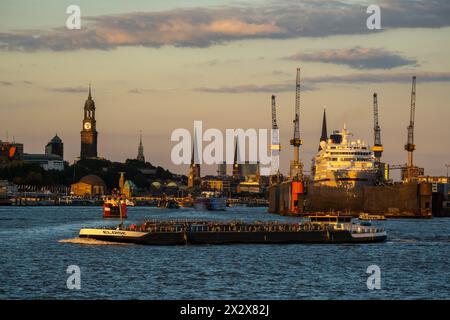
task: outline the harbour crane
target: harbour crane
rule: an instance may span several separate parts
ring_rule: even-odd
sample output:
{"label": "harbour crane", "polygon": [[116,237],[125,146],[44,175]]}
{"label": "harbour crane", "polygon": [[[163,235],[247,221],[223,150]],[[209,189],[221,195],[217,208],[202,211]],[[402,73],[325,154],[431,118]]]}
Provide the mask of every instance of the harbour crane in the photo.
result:
{"label": "harbour crane", "polygon": [[379,125],[378,116],[378,102],[377,93],[373,93],[373,103],[374,125],[374,146],[372,147],[377,163],[380,163],[383,150],[384,150],[382,145],[381,142],[381,130]]}
{"label": "harbour crane", "polygon": [[416,90],[416,76],[413,76],[412,81],[411,99],[410,112],[410,123],[407,129],[408,134],[407,138],[407,142],[404,147],[407,152],[408,150],[408,160],[407,164],[408,168],[412,168],[414,166],[413,163],[413,151],[414,151],[416,147],[414,143],[414,124],[415,112]]}
{"label": "harbour crane", "polygon": [[279,138],[279,133],[276,116],[276,96],[272,94],[271,101],[272,118],[271,149],[271,173],[270,171],[271,177],[271,184],[279,183],[280,178],[279,165],[279,160],[280,152],[281,148]]}
{"label": "harbour crane", "polygon": [[408,154],[408,159],[407,164],[404,170],[402,170],[402,180],[405,182],[409,182],[416,181],[419,176],[424,174],[424,169],[420,167],[415,166],[413,160],[413,152],[416,148],[416,145],[414,143],[414,136],[415,114],[416,92],[416,76],[413,76],[412,81],[411,99],[410,112],[410,122],[407,128],[408,137],[407,135],[407,142],[404,147]]}
{"label": "harbour crane", "polygon": [[272,95],[271,99],[272,105],[271,103],[272,109],[272,129],[278,129],[277,121],[276,116],[276,96],[274,95]]}
{"label": "harbour crane", "polygon": [[297,68],[296,83],[295,108],[294,129],[293,139],[290,140],[290,144],[294,147],[294,159],[291,163],[290,170],[290,175],[293,180],[301,180],[303,177],[302,169],[303,171],[303,166],[300,162],[299,157],[299,148],[303,142],[300,138],[300,130],[299,126],[300,114],[300,68]]}

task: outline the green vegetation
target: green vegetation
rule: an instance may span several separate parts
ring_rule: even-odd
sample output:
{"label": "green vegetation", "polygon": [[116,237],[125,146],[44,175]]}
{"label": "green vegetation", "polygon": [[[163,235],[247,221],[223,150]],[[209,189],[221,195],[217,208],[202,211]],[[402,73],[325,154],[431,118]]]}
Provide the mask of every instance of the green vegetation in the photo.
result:
{"label": "green vegetation", "polygon": [[46,171],[38,165],[26,163],[22,161],[12,161],[7,165],[0,168],[0,180],[7,180],[19,185],[26,185],[49,186],[62,185],[69,186],[73,183],[77,182],[85,175],[93,174],[102,178],[105,182],[109,190],[118,187],[120,172],[125,172],[125,178],[133,181],[139,188],[148,189],[153,181],[166,181],[174,178],[174,175],[169,171],[161,167],[156,167],[148,163],[143,163],[136,160],[127,159],[125,163],[113,162],[101,159],[87,159],[78,161],[76,164],[70,165],[66,162],[64,171]]}

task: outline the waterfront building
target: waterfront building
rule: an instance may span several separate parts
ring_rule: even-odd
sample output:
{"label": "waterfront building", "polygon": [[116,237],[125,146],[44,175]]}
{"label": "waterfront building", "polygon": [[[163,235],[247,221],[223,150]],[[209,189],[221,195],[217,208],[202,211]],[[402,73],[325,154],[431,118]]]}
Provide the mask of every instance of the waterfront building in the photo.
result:
{"label": "waterfront building", "polygon": [[222,180],[218,179],[218,180],[213,179],[209,179],[207,180],[202,180],[202,189],[217,191],[222,192],[224,189],[224,180]]}
{"label": "waterfront building", "polygon": [[250,161],[245,161],[245,163],[241,165],[241,175],[245,180],[246,181],[258,181],[259,179],[259,162],[254,163],[248,162]]}
{"label": "waterfront building", "polygon": [[96,129],[96,120],[95,116],[96,106],[91,94],[91,86],[89,86],[89,94],[84,106],[84,112],[83,125],[81,133],[81,144],[80,159],[97,158],[97,143],[98,133]]}
{"label": "waterfront building", "polygon": [[45,170],[47,171],[51,170],[62,171],[64,170],[64,161],[59,155],[49,154],[29,154],[25,153],[22,157],[22,160],[27,163],[31,163],[36,164],[40,166]]}
{"label": "waterfront building", "polygon": [[89,197],[97,196],[101,196],[105,194],[107,189],[105,182],[99,177],[95,175],[87,175],[80,179],[80,181],[71,185],[71,193],[76,196]]}
{"label": "waterfront building", "polygon": [[122,193],[125,197],[130,198],[135,194],[138,188],[137,187],[131,180],[126,180],[123,186]]}
{"label": "waterfront building", "polygon": [[23,153],[23,144],[20,143],[3,141],[0,140],[0,165],[4,165],[13,160],[18,160],[22,159]]}
{"label": "waterfront building", "polygon": [[125,172],[120,172],[119,185],[119,189],[121,194],[123,194],[124,187],[125,183],[125,175],[124,177]]}
{"label": "waterfront building", "polygon": [[242,183],[241,181],[237,187],[237,193],[260,193],[261,191],[260,185],[258,182],[254,181],[243,181]]}
{"label": "waterfront building", "polygon": [[0,199],[3,198],[7,197],[14,194],[18,192],[18,189],[16,185],[6,180],[0,180]]}
{"label": "waterfront building", "polygon": [[45,154],[48,155],[55,155],[60,156],[63,160],[64,158],[64,152],[63,143],[60,137],[56,134],[47,144],[45,148]]}
{"label": "waterfront building", "polygon": [[227,174],[227,165],[225,161],[224,161],[218,164],[217,176],[218,175],[220,177],[225,177]]}

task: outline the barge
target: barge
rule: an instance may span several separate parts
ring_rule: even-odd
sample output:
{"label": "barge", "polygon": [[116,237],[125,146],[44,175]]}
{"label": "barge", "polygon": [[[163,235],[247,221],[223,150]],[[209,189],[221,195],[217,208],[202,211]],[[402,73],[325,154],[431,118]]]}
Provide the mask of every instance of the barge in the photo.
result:
{"label": "barge", "polygon": [[127,228],[121,224],[114,228],[85,228],[80,230],[79,237],[114,242],[154,245],[219,244],[271,244],[332,243],[372,243],[386,241],[387,233],[383,227],[373,226],[368,223],[361,224],[353,222],[352,217],[348,216],[335,216],[327,215],[309,217],[308,221],[293,223],[283,223],[275,221],[250,223],[240,221],[224,222],[202,221],[146,221],[139,225],[131,225]]}

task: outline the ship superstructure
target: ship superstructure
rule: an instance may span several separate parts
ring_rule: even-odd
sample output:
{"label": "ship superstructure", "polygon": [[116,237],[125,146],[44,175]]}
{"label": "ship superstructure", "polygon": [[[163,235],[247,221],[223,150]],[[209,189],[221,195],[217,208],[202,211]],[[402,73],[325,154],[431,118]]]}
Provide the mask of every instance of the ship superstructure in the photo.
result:
{"label": "ship superstructure", "polygon": [[331,134],[329,139],[320,141],[319,151],[313,159],[312,168],[314,185],[318,186],[345,187],[349,188],[358,187],[365,185],[374,185],[376,178],[376,170],[375,163],[376,159],[370,147],[364,141],[358,140],[350,140],[351,134],[344,125],[343,131],[336,130]]}

